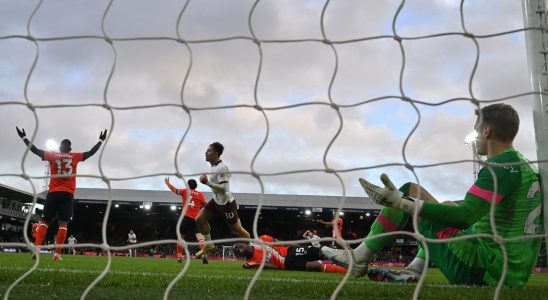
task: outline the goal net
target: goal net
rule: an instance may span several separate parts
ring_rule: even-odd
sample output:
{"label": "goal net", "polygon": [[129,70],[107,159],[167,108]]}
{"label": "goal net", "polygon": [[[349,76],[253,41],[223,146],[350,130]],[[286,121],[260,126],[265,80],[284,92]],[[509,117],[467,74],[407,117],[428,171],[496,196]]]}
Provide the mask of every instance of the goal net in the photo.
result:
{"label": "goal net", "polygon": [[[39,147],[50,138],[70,137],[78,150],[96,139],[102,129],[108,128],[109,136],[95,157],[78,168],[78,187],[113,189],[164,189],[163,178],[168,176],[183,181],[211,171],[202,156],[208,144],[218,140],[227,147],[223,158],[232,170],[231,191],[260,194],[250,233],[251,241],[261,244],[259,222],[265,194],[328,195],[341,197],[336,210],[344,210],[348,196],[365,196],[357,180],[360,176],[379,184],[379,174],[387,172],[396,183],[414,182],[424,186],[439,198],[460,200],[474,182],[475,165],[485,165],[462,140],[472,130],[476,109],[495,102],[511,103],[520,113],[522,124],[515,146],[546,174],[548,154],[534,145],[546,145],[546,110],[534,102],[545,93],[546,81],[542,76],[547,64],[537,57],[529,62],[539,86],[530,87],[525,36],[531,33],[537,44],[528,45],[531,57],[537,55],[536,46],[543,46],[546,18],[544,1],[524,1],[538,20],[524,23],[521,3],[493,1],[243,1],[24,1],[6,1],[0,4],[0,119],[6,151],[0,171],[1,183],[32,192],[35,206],[45,178],[42,165],[27,148],[24,152],[13,127],[26,127],[29,140]],[[111,193],[101,223],[97,225],[99,240],[92,242],[81,241],[69,247],[99,249],[109,258],[104,270],[90,282],[80,298],[86,298],[109,273],[114,252],[159,245],[175,246],[178,237],[115,247],[107,233],[114,200]],[[31,208],[24,223],[24,241],[0,242],[0,247],[34,247],[28,233],[31,221]],[[388,235],[405,235],[423,243],[440,243],[419,234],[417,218],[413,218],[413,232],[392,232]],[[39,259],[6,289],[5,298],[39,267]],[[321,238],[324,243],[335,241],[347,248],[361,244],[364,235],[347,239]],[[176,284],[185,281],[188,263],[163,291],[166,299]],[[352,276],[347,272],[330,296],[336,298]],[[231,246],[222,246],[222,260],[236,260]],[[258,269],[242,297],[248,298],[262,271]],[[546,235],[536,232],[510,240],[541,239]],[[413,297],[417,300],[424,285],[424,275],[414,289]],[[506,265],[493,297],[499,298],[506,272]],[[507,241],[499,235],[489,236],[504,249]],[[229,237],[212,241],[225,244],[243,240]],[[186,254],[199,244],[183,242]],[[442,240],[446,242],[474,238],[470,236]],[[285,242],[294,245],[307,242],[303,239]],[[494,204],[489,215],[494,225]]]}

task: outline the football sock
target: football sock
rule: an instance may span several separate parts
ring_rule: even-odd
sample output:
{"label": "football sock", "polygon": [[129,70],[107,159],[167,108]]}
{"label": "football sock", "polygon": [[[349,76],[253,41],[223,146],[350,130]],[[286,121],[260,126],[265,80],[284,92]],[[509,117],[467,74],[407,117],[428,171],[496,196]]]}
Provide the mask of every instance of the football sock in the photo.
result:
{"label": "football sock", "polygon": [[203,236],[199,236],[199,238],[197,238],[197,240],[199,244],[199,248],[202,249],[203,249],[204,245],[204,238]]}
{"label": "football sock", "polygon": [[[404,227],[410,217],[402,210],[386,207],[384,207],[372,225],[371,230],[367,237],[373,237],[381,233],[399,231]],[[383,247],[386,244],[394,238],[394,236],[384,236],[384,237],[367,240],[361,245],[356,250],[365,244],[366,248],[373,253],[379,252]],[[370,256],[366,249],[360,249],[357,254],[355,250],[355,259],[360,262],[365,262],[370,260],[372,256]],[[403,192],[405,196],[408,195],[410,185],[409,183],[402,186],[399,190]],[[359,252],[363,257],[357,256]]]}
{"label": "football sock", "polygon": [[207,243],[207,241],[211,241],[211,237],[210,234],[203,234],[204,239]]}
{"label": "football sock", "polygon": [[376,253],[372,251],[372,250],[368,248],[365,242],[363,242],[356,248],[353,251],[355,262],[357,264],[359,264],[368,263]]}
{"label": "football sock", "polygon": [[35,246],[39,246],[43,244],[42,243],[46,235],[48,227],[48,224],[45,222],[40,220],[36,235],[35,243]]}
{"label": "football sock", "polygon": [[336,265],[330,264],[322,264],[322,269],[321,267],[322,272],[331,273],[346,273],[346,269],[342,267]]}
{"label": "football sock", "polygon": [[178,242],[177,241],[176,247],[177,253],[177,257],[178,259],[182,259],[183,257],[183,246]]}
{"label": "football sock", "polygon": [[420,258],[424,260],[426,256],[425,255],[422,245],[419,244],[417,253],[415,257],[418,258]]}
{"label": "football sock", "polygon": [[[67,233],[67,226],[66,224],[64,225],[59,225],[58,231],[57,234],[56,244],[59,245],[64,244],[65,242],[66,237]],[[55,253],[60,254],[61,254],[63,248],[59,247],[56,247],[55,249]]]}
{"label": "football sock", "polygon": [[423,271],[425,266],[425,260],[421,258],[417,257],[414,258],[414,259],[405,269],[413,271],[417,273],[422,274]]}

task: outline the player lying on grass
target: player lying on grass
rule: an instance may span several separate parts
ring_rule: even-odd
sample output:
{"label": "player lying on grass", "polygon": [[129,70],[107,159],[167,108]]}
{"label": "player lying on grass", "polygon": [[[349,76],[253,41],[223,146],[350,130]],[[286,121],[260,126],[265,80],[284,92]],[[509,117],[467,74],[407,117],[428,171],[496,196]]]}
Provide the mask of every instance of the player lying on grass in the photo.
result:
{"label": "player lying on grass", "polygon": [[[242,243],[236,243],[234,246],[234,253],[239,257],[244,257],[246,261],[243,267],[247,269],[258,269],[266,252],[265,264],[265,268],[270,269],[320,272],[335,273],[345,273],[347,269],[331,264],[326,264],[321,261],[324,257],[320,249],[312,246],[298,246],[262,245]],[[269,236],[261,236],[260,239],[267,242],[277,241]]]}
{"label": "player lying on grass", "polygon": [[[57,219],[58,225],[56,240],[57,245],[64,244],[67,233],[67,227],[73,216],[73,207],[74,195],[76,188],[76,182],[77,166],[79,162],[86,160],[97,152],[107,136],[107,129],[100,133],[99,140],[89,151],[81,153],[75,153],[71,152],[71,141],[67,139],[62,140],[59,148],[59,152],[53,151],[45,151],[38,148],[27,139],[25,130],[16,127],[17,134],[29,148],[29,150],[43,160],[49,162],[51,177],[42,215],[40,219],[38,228],[36,232],[35,246],[41,246],[46,235],[49,224],[55,219]],[[57,261],[61,260],[62,247],[56,247],[53,259]],[[34,259],[39,250],[34,250],[32,258]]]}
{"label": "player lying on grass", "polygon": [[[493,217],[498,235],[502,238],[517,238],[542,232],[541,206],[542,202],[538,174],[533,165],[529,164],[522,154],[513,149],[512,143],[519,127],[519,118],[517,113],[511,106],[503,104],[488,105],[477,112],[478,118],[474,127],[478,135],[475,146],[478,154],[487,156],[487,163],[480,171],[476,181],[467,192],[461,205],[448,205],[440,204],[427,192],[416,184],[410,183],[405,184],[398,190],[385,174],[380,175],[385,188],[378,187],[363,179],[359,180],[367,194],[376,202],[385,206],[373,224],[367,239],[350,253],[358,266],[366,266],[372,258],[393,236],[368,239],[382,233],[400,230],[415,212],[420,216],[418,230],[426,237],[433,239],[444,239],[452,237],[463,237],[473,234],[494,235],[493,229],[490,224],[490,206],[495,204]],[[430,259],[452,284],[479,285],[497,285],[504,269],[503,252],[500,244],[490,237],[474,237],[463,240],[440,243],[427,243]],[[508,259],[507,270],[503,285],[519,287],[525,286],[536,263],[542,239],[531,239],[504,241]],[[424,249],[419,249],[416,257],[402,274],[393,273],[386,270],[371,270],[369,275],[373,280],[406,281],[411,275],[416,279],[425,269],[424,261],[425,255]],[[350,262],[349,255],[345,253],[332,256],[333,262],[341,266],[348,266]],[[409,275],[402,280],[398,275]]]}

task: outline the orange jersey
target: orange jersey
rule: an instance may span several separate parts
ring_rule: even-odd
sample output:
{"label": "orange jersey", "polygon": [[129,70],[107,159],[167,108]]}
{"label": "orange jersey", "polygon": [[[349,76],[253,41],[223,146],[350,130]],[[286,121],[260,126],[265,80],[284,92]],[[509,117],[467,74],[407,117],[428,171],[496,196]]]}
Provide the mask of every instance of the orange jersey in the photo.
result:
{"label": "orange jersey", "polygon": [[[196,219],[200,210],[202,206],[206,204],[206,200],[204,195],[202,192],[195,190],[191,190],[190,199],[185,215],[186,216],[192,219]],[[187,189],[177,189],[177,194],[181,196],[182,200],[182,204],[184,207],[187,197]]]}
{"label": "orange jersey", "polygon": [[[81,161],[83,161],[83,153],[72,153],[50,152],[48,151],[44,153],[43,161],[49,161],[50,167],[50,173],[52,176],[57,175],[77,175],[77,164]],[[62,178],[51,178],[49,185],[49,192],[55,192],[62,191],[74,194],[76,187],[76,177],[64,177]]]}
{"label": "orange jersey", "polygon": [[335,223],[335,218],[332,222],[333,225],[332,230],[332,237],[342,237],[342,233],[343,221],[341,218],[339,218],[337,224],[338,227],[336,232]]}
{"label": "orange jersey", "polygon": [[271,247],[265,245],[263,251],[263,246],[257,245],[252,245],[254,249],[254,252],[252,257],[246,260],[246,262],[250,267],[254,268],[258,268],[261,263],[266,252],[265,264],[268,264],[282,270],[285,269],[285,257],[281,255],[281,254]]}
{"label": "orange jersey", "polygon": [[33,223],[32,226],[32,237],[36,238],[39,225],[38,223]]}
{"label": "orange jersey", "polygon": [[[274,249],[284,257],[286,257],[289,246],[273,245],[268,245]],[[266,235],[262,235],[258,238],[261,240],[265,242],[274,242],[274,238],[272,236]]]}

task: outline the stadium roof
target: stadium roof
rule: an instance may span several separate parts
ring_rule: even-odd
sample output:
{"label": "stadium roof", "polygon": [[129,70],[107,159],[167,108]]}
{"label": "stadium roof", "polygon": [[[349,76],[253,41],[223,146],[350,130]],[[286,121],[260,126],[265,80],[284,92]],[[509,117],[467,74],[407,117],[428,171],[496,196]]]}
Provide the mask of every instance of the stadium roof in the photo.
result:
{"label": "stadium roof", "polygon": [[[269,207],[286,207],[309,208],[337,208],[342,198],[341,196],[330,196],[265,194],[263,202],[265,209]],[[160,204],[180,204],[181,200],[179,196],[170,191],[118,189],[112,189],[112,200],[118,203],[137,204],[142,204],[145,202],[150,202]],[[75,201],[82,203],[103,203],[109,200],[109,189],[80,188],[76,190]],[[343,209],[350,210],[378,210],[382,208],[367,197],[347,197]],[[261,194],[251,193],[233,193],[239,206],[257,206]],[[213,194],[205,192],[206,199],[210,199]]]}
{"label": "stadium roof", "polygon": [[[33,198],[34,194],[16,189],[2,184],[0,184],[0,197],[6,198],[7,199],[25,203],[29,203],[33,201]],[[39,201],[40,200],[45,198],[40,194],[38,194]]]}

